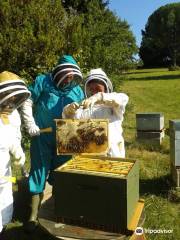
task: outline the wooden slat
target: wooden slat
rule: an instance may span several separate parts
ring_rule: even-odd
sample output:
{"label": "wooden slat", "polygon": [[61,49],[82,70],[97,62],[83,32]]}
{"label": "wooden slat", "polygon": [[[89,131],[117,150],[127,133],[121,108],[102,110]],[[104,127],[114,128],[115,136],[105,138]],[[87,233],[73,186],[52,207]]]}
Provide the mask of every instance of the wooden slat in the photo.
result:
{"label": "wooden slat", "polygon": [[131,221],[128,226],[128,230],[132,231],[136,231],[135,230],[138,225],[138,222],[142,213],[144,206],[144,200],[142,199],[141,198],[138,202],[138,203],[132,218]]}
{"label": "wooden slat", "polygon": [[[100,155],[104,155],[108,152],[109,146],[108,135],[109,137],[108,128],[108,122],[110,122],[106,119],[55,119],[56,123],[56,136],[57,154],[64,155],[72,155],[76,154],[95,155],[93,154]],[[97,143],[97,142],[100,136],[104,141]],[[88,136],[93,136],[93,138],[91,137]],[[97,130],[98,134],[96,132]],[[102,130],[99,129],[101,128]]]}

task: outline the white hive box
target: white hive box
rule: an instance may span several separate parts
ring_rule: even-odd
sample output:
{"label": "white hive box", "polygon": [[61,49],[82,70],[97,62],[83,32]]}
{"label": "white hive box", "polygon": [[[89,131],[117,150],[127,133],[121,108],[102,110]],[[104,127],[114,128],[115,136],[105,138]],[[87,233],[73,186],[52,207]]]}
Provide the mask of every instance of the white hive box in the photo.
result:
{"label": "white hive box", "polygon": [[180,188],[180,120],[171,120],[169,121],[170,139],[170,152],[171,170],[172,178],[176,186],[176,187]]}
{"label": "white hive box", "polygon": [[138,131],[152,131],[150,132],[161,131],[164,127],[164,117],[162,113],[137,113],[136,116],[136,127]]}
{"label": "white hive box", "polygon": [[180,120],[170,120],[169,122],[170,138],[170,153],[171,163],[175,166],[176,166],[180,167]]}
{"label": "white hive box", "polygon": [[137,140],[143,143],[150,145],[158,146],[161,145],[162,141],[162,140],[164,137],[164,117],[162,113],[137,113],[136,116],[136,120],[137,136]]}

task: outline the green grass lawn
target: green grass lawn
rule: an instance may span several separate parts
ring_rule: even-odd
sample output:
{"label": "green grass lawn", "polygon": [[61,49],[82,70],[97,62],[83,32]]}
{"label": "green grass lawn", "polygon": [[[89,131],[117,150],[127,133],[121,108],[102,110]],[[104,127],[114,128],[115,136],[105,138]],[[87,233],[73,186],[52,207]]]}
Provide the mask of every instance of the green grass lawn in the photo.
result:
{"label": "green grass lawn", "polygon": [[118,86],[116,79],[116,87],[118,91],[127,93],[129,96],[129,102],[123,126],[124,126],[124,135],[126,142],[126,156],[130,158],[139,159],[140,163],[140,196],[145,199],[145,207],[146,219],[144,224],[144,228],[149,229],[169,229],[173,230],[173,234],[146,234],[148,239],[166,240],[167,239],[180,239],[180,214],[179,193],[175,191],[171,184],[170,167],[169,144],[169,136],[166,135],[160,148],[156,149],[148,147],[148,148],[136,142],[136,113],[145,112],[160,112],[164,115],[165,123],[165,127],[168,128],[170,119],[180,119],[180,109],[179,105],[180,101],[180,71],[171,72],[165,69],[145,69],[143,70],[137,70],[126,75],[125,75],[123,83]]}
{"label": "green grass lawn", "polygon": [[[147,239],[158,240],[176,240],[180,239],[180,215],[179,192],[174,189],[171,182],[170,169],[169,142],[169,137],[165,136],[161,147],[154,149],[137,143],[135,138],[136,132],[136,113],[143,112],[160,112],[164,115],[165,121],[165,127],[168,128],[169,120],[172,119],[180,119],[180,71],[175,71],[171,72],[166,69],[145,69],[132,71],[120,77],[118,76],[113,77],[116,91],[128,93],[129,97],[129,101],[123,125],[124,129],[124,135],[126,143],[126,157],[140,160],[140,195],[145,201],[145,212],[146,218],[143,227],[147,229],[160,229],[173,230],[173,233],[161,234],[146,234]],[[25,234],[22,228],[23,214],[26,214],[26,208],[22,201],[22,209],[20,204],[15,214],[14,220],[8,227],[7,232],[5,235],[5,239],[10,240],[25,240],[30,239],[34,240],[39,239],[47,240],[49,239],[54,239],[39,229],[30,236]]]}

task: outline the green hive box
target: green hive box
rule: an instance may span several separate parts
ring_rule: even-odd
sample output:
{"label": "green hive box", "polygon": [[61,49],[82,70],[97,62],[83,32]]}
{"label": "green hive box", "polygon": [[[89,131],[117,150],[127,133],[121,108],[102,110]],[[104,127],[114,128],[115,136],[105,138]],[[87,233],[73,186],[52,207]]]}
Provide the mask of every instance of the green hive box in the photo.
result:
{"label": "green hive box", "polygon": [[[85,170],[71,169],[66,169],[67,163],[66,163],[54,171],[55,182],[53,188],[55,203],[55,214],[59,223],[62,220],[67,223],[73,223],[77,225],[90,227],[91,228],[101,229],[116,232],[124,232],[126,231],[136,207],[139,199],[139,166],[138,161],[132,161],[134,160],[116,158],[96,157],[83,157],[84,161],[92,162],[92,166],[94,160],[103,160],[106,164],[110,159],[112,164],[117,164],[113,168],[116,172],[118,164],[125,164],[128,162],[132,164],[132,166],[127,175],[103,172],[103,169],[99,172]],[[76,159],[70,161],[76,161]]]}

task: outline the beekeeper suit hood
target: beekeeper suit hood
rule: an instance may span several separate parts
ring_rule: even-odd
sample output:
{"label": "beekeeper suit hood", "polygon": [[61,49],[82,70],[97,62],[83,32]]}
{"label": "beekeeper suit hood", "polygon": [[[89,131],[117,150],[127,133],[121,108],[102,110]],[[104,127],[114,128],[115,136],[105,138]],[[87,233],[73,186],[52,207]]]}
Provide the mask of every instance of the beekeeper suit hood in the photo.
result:
{"label": "beekeeper suit hood", "polygon": [[106,73],[100,68],[96,68],[98,69],[92,69],[89,73],[85,81],[85,93],[86,97],[90,97],[92,95],[89,90],[88,84],[93,81],[95,81],[101,83],[105,86],[105,89],[106,93],[110,93],[113,92],[113,87],[111,81],[107,76]]}
{"label": "beekeeper suit hood", "polygon": [[5,71],[0,73],[0,112],[11,112],[15,109],[17,108],[31,95],[26,86],[24,81],[21,78],[15,74],[7,71]]}
{"label": "beekeeper suit hood", "polygon": [[55,83],[56,87],[62,91],[66,91],[70,90],[74,87],[78,85],[82,80],[83,79],[82,74],[79,67],[77,63],[71,55],[65,55],[59,59],[58,64],[54,69],[52,72],[52,81]]}

